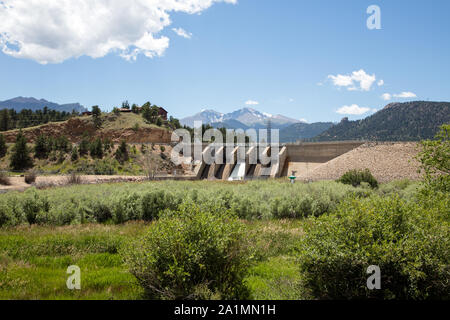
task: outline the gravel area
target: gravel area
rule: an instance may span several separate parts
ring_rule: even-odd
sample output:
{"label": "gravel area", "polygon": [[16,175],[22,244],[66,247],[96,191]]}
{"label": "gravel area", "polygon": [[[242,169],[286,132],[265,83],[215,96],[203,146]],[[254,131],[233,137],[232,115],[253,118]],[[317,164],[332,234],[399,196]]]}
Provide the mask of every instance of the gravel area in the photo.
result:
{"label": "gravel area", "polygon": [[334,180],[339,178],[347,171],[353,169],[363,169],[368,168],[379,182],[388,182],[394,180],[404,179],[419,180],[422,174],[418,173],[419,163],[414,159],[421,147],[416,142],[402,142],[398,143],[394,142],[372,142],[363,145],[341,156],[319,166],[309,172],[299,173],[299,179],[311,181],[324,180]]}

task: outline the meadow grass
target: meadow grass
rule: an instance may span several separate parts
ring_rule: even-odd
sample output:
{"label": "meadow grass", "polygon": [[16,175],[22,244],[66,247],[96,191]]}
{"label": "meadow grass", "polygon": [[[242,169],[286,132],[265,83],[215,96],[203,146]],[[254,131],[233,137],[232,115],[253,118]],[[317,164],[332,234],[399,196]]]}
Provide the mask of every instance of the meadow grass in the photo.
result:
{"label": "meadow grass", "polygon": [[[135,279],[128,271],[122,260],[120,249],[123,244],[144,235],[149,228],[149,224],[144,222],[131,222],[123,225],[112,225],[92,224],[58,227],[40,226],[4,228],[0,229],[0,299],[57,299],[70,300],[74,299],[93,300],[143,299],[143,291]],[[291,254],[296,242],[302,235],[302,220],[281,220],[277,221],[245,221],[249,231],[256,239],[254,244],[259,254],[246,280],[253,299],[287,299],[294,298],[295,294],[292,287],[299,277],[293,258]],[[81,270],[81,290],[69,290],[66,286],[67,275],[66,270],[69,265],[78,265]]]}

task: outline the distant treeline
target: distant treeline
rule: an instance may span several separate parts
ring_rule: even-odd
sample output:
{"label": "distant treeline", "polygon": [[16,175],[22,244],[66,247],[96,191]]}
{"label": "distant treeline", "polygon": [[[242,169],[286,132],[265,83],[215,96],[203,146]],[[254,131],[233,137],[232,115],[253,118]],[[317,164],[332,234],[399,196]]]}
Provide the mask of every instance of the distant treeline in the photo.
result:
{"label": "distant treeline", "polygon": [[44,107],[42,110],[38,110],[34,111],[26,109],[24,109],[18,112],[13,109],[4,109],[0,110],[0,131],[6,131],[16,129],[31,127],[52,122],[58,122],[68,120],[70,117],[80,115],[74,111],[72,113],[64,111],[61,112]]}

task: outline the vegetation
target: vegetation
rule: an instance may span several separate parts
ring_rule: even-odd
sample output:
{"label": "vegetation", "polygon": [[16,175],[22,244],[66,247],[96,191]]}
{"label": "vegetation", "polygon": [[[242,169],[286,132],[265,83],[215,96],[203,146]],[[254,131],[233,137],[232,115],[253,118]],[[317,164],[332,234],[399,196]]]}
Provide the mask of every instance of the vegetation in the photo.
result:
{"label": "vegetation", "polygon": [[345,173],[337,182],[342,182],[340,183],[351,185],[355,187],[360,186],[362,182],[363,183],[366,183],[370,185],[370,187],[374,188],[378,188],[378,181],[374,178],[369,169],[364,169],[366,170],[351,170]]}
{"label": "vegetation", "polygon": [[9,176],[6,172],[2,171],[0,171],[0,185],[7,186],[11,185],[10,177]]}
{"label": "vegetation", "polygon": [[35,183],[37,176],[35,171],[33,170],[28,170],[24,177],[25,183],[30,184],[31,184]]}
{"label": "vegetation", "polygon": [[64,111],[60,112],[60,111],[51,110],[45,107],[41,110],[34,111],[25,109],[18,112],[13,109],[4,109],[0,110],[0,131],[6,131],[14,129],[19,129],[36,126],[47,123],[52,122],[59,122],[67,120],[72,117],[79,115],[76,113],[72,113]]}
{"label": "vegetation", "polygon": [[10,162],[10,167],[14,170],[19,170],[17,171],[30,168],[34,165],[32,159],[29,154],[30,152],[25,138],[21,131],[17,135],[15,144],[13,148],[11,157]]}
{"label": "vegetation", "polygon": [[448,192],[450,192],[450,177],[449,179],[450,171],[450,125],[448,124],[442,126],[440,132],[436,135],[435,140],[422,141],[422,150],[416,158],[421,162],[421,168],[425,175],[425,182],[427,183],[431,190],[438,190]]}
{"label": "vegetation", "polygon": [[0,134],[0,158],[4,158],[7,153],[8,150],[4,136]]}
{"label": "vegetation", "polygon": [[385,141],[418,141],[422,139],[432,139],[439,130],[441,125],[450,123],[450,103],[442,102],[438,102],[416,101],[417,102],[397,103],[391,104],[374,114],[362,120],[350,121],[346,118],[338,124],[319,135],[312,140],[317,141],[331,141],[354,140]]}
{"label": "vegetation", "polygon": [[229,212],[224,212],[220,210],[204,211],[194,204],[186,202],[175,212],[165,212],[158,222],[151,227],[148,234],[136,243],[131,243],[125,254],[125,259],[132,273],[144,289],[148,298],[157,299],[236,299],[248,297],[247,289],[243,281],[250,261],[250,254],[246,240],[244,226]]}

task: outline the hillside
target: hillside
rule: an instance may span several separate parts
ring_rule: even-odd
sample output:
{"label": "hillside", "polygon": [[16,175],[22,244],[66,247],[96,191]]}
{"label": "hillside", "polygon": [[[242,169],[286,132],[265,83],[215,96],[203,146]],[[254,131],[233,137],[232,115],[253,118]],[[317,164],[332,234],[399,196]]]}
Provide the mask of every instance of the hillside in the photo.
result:
{"label": "hillside", "polygon": [[327,130],[333,126],[333,122],[320,122],[316,123],[310,123],[312,124],[304,123],[299,123],[293,124],[287,127],[280,130],[280,141],[285,143],[290,142],[295,142],[299,140],[312,138],[322,133]]}
{"label": "hillside", "polygon": [[[122,139],[129,143],[170,143],[171,139],[171,130],[165,127],[158,127],[152,124],[148,124],[141,115],[130,113],[123,113],[118,115],[110,114],[102,114],[102,126],[97,130],[94,124],[92,116],[79,117],[75,117],[63,122],[53,123],[27,128],[22,130],[28,142],[34,142],[38,136],[42,135],[55,137],[66,136],[72,142],[79,142],[86,131],[90,137],[99,137],[103,139],[109,138],[114,142],[120,142]],[[15,141],[18,130],[12,130],[1,133],[5,136],[6,141],[11,143]]]}
{"label": "hillside", "polygon": [[12,109],[18,112],[22,110],[30,110],[34,111],[42,109],[46,107],[51,110],[54,110],[62,112],[63,111],[71,113],[74,110],[81,113],[82,112],[87,111],[87,109],[78,103],[60,104],[48,101],[44,99],[39,100],[35,98],[16,97],[16,98],[11,99],[3,101],[0,101],[0,109]]}
{"label": "hillside", "polygon": [[450,122],[450,102],[437,102],[415,101],[416,102],[398,103],[392,103],[373,115],[358,121],[349,121],[345,117],[341,122],[314,138],[313,141],[331,141],[354,140],[383,141],[417,141],[423,139],[432,139],[438,131],[441,125]]}

